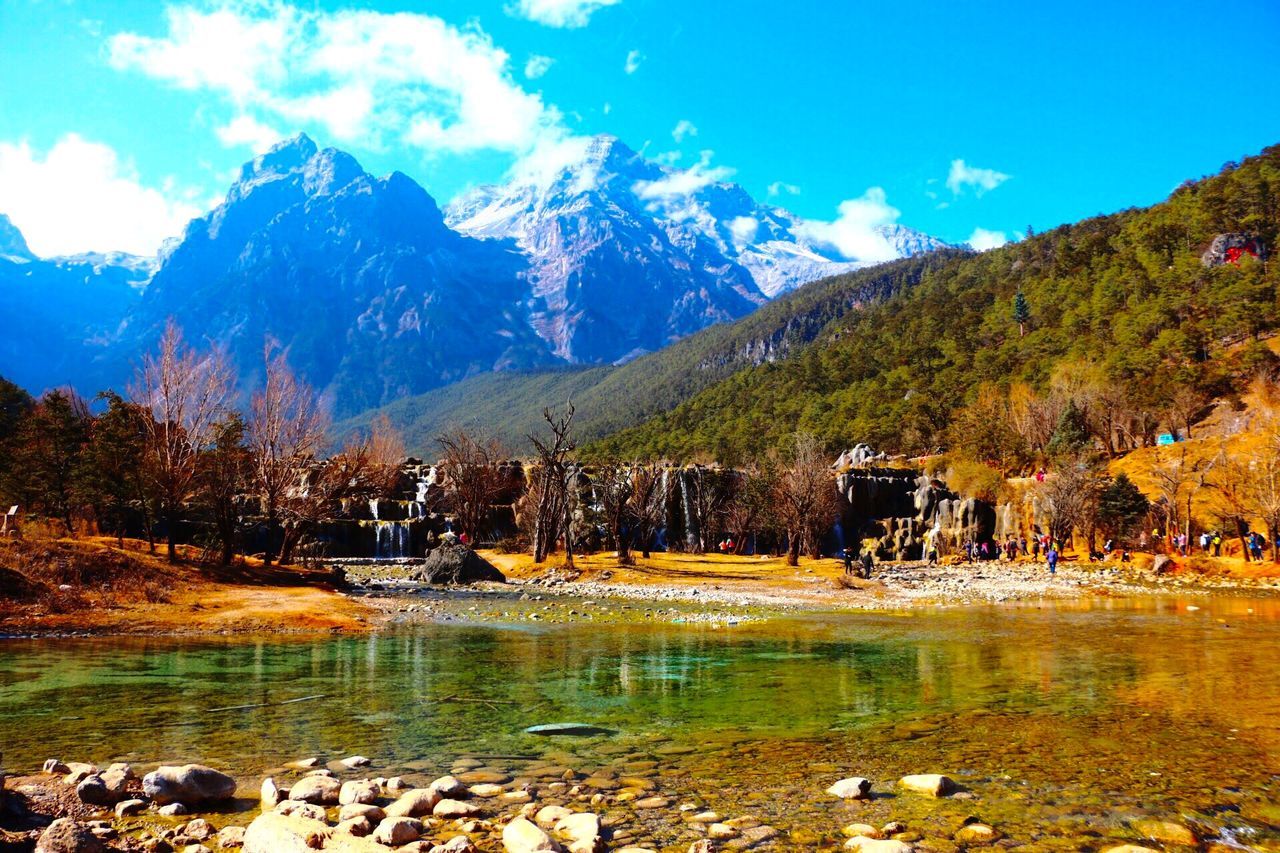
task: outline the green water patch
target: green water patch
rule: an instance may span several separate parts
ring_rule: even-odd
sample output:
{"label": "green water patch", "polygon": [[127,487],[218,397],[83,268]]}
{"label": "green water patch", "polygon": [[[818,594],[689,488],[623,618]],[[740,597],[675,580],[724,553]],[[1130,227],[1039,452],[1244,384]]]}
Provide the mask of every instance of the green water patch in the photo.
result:
{"label": "green water patch", "polygon": [[[32,770],[48,758],[151,764],[196,761],[232,771],[252,790],[262,774],[312,754],[327,760],[359,752],[375,760],[370,775],[433,778],[464,760],[516,778],[568,767],[584,777],[642,766],[673,799],[731,815],[749,813],[807,841],[791,843],[810,849],[836,846],[843,824],[902,820],[928,838],[950,838],[967,817],[978,816],[1029,849],[1099,849],[1115,839],[1135,840],[1133,822],[1147,816],[1193,823],[1202,834],[1264,847],[1280,840],[1277,771],[1280,766],[1280,620],[1235,601],[1190,612],[1166,601],[1101,606],[957,609],[900,614],[805,615],[730,628],[694,625],[506,626],[423,624],[363,637],[205,641],[118,639],[12,641],[0,644],[0,734],[7,770]],[[893,781],[906,773],[949,773],[965,790],[959,799],[934,800],[895,792]],[[827,785],[848,774],[872,777],[882,797],[851,805],[823,795]],[[659,846],[687,843],[687,827],[672,813],[644,817],[646,836]],[[527,728],[568,721],[583,726],[580,736],[552,738]]]}

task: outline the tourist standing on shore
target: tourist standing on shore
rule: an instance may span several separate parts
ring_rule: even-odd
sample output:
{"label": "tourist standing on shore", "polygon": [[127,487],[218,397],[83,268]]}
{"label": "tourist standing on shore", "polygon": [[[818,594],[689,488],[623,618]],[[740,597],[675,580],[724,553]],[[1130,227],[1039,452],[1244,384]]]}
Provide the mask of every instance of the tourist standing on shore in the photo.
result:
{"label": "tourist standing on shore", "polygon": [[863,551],[862,557],[863,575],[864,579],[870,579],[874,566],[874,560],[870,548]]}
{"label": "tourist standing on shore", "polygon": [[1048,566],[1051,575],[1056,573],[1056,567],[1059,557],[1059,553],[1056,547],[1052,543],[1046,554],[1046,559]]}

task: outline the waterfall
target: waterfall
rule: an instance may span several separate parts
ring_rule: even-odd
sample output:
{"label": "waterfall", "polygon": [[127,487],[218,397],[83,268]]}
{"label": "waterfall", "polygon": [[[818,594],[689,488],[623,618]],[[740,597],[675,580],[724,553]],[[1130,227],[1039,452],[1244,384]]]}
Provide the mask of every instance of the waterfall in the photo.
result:
{"label": "waterfall", "polygon": [[688,489],[690,475],[699,475],[699,486],[703,485],[701,478],[701,468],[696,468],[691,472],[688,468],[682,471],[678,481],[680,487],[682,507],[684,518],[686,549],[694,553],[698,550],[700,533],[689,498]]}
{"label": "waterfall", "polygon": [[372,517],[375,521],[379,519],[378,500],[375,498],[369,500],[369,509]]}
{"label": "waterfall", "polygon": [[375,522],[375,559],[400,559],[410,557],[410,525],[404,522]]}

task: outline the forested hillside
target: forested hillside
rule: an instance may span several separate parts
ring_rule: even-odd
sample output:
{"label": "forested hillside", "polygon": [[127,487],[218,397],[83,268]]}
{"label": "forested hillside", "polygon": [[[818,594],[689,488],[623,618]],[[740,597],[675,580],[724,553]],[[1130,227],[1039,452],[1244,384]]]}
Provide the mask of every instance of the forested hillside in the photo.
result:
{"label": "forested hillside", "polygon": [[[1275,356],[1259,340],[1278,327],[1276,264],[1264,261],[1280,231],[1280,145],[1200,181],[1185,183],[1162,204],[1067,225],[981,255],[954,257],[928,271],[918,285],[834,322],[811,344],[787,359],[746,368],[647,422],[590,445],[589,456],[689,458],[706,454],[728,462],[757,455],[779,445],[796,430],[814,432],[831,450],[863,440],[890,451],[917,452],[956,447],[1007,470],[1043,452],[1062,410],[1070,403],[1108,451],[1116,453],[1152,442],[1160,430],[1186,431],[1212,398],[1232,395],[1262,369],[1274,369]],[[1220,234],[1239,245],[1208,262],[1201,259]]]}
{"label": "forested hillside", "polygon": [[968,253],[949,249],[827,278],[804,286],[765,305],[739,321],[709,327],[666,348],[617,367],[486,374],[396,402],[337,424],[332,433],[336,440],[367,429],[373,419],[384,413],[402,433],[411,452],[429,455],[438,451],[433,440],[445,429],[456,426],[475,429],[501,441],[513,452],[527,451],[527,434],[541,425],[543,407],[562,405],[571,398],[577,410],[576,433],[580,440],[600,439],[667,411],[706,388],[744,368],[786,358],[822,334],[827,327],[849,314],[913,287],[927,274]]}

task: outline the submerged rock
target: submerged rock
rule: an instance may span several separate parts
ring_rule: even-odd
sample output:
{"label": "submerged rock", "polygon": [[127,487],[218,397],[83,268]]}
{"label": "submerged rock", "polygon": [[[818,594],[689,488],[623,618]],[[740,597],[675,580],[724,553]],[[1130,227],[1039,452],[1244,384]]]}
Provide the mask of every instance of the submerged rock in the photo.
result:
{"label": "submerged rock", "polygon": [[872,784],[870,780],[860,777],[852,777],[837,781],[827,789],[827,794],[843,799],[863,799],[870,796]]}
{"label": "submerged rock", "polygon": [[495,567],[468,547],[459,543],[444,543],[432,550],[421,566],[410,575],[414,579],[433,584],[463,584],[484,581],[506,582],[505,576]]}
{"label": "submerged rock", "polygon": [[903,777],[899,783],[904,789],[937,797],[945,796],[956,790],[956,785],[949,777],[939,774],[916,774]]}

